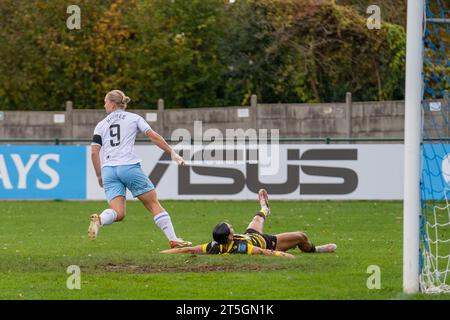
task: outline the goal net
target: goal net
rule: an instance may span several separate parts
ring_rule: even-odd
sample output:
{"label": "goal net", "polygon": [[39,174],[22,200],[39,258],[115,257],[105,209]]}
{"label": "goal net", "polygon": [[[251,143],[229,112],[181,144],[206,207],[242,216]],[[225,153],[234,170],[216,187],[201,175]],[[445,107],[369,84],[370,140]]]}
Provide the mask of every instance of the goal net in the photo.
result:
{"label": "goal net", "polygon": [[421,188],[420,247],[420,274],[419,279],[420,291],[428,293],[450,293],[450,121],[449,116],[450,106],[449,102],[450,78],[450,2],[446,0],[425,0],[425,8],[423,46],[424,48],[423,63],[422,139]]}

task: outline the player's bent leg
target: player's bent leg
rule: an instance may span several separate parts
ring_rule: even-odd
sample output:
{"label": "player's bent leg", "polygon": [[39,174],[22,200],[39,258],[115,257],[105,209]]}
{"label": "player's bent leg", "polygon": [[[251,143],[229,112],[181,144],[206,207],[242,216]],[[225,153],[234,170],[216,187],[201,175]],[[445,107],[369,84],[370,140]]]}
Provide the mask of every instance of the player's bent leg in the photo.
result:
{"label": "player's bent leg", "polygon": [[265,216],[268,216],[270,213],[270,209],[268,195],[267,191],[264,189],[260,189],[258,192],[258,202],[259,200],[261,210],[265,210],[264,211]]}
{"label": "player's bent leg", "polygon": [[90,218],[90,224],[88,230],[88,235],[91,240],[95,240],[97,238],[100,227],[104,225],[108,225],[118,221],[122,221],[125,216],[126,191],[125,186],[117,175],[118,167],[102,167],[102,173],[103,185],[110,208],[105,210],[100,214],[93,214]]}
{"label": "player's bent leg", "polygon": [[169,240],[171,248],[191,246],[192,243],[181,239],[176,236],[169,214],[159,203],[156,192],[153,185],[148,176],[143,173],[140,164],[123,166],[118,174],[120,178],[131,192],[133,196],[138,198],[150,212],[153,216],[155,223],[163,232]]}
{"label": "player's bent leg", "polygon": [[303,252],[309,253],[313,253],[316,252],[316,248],[312,242],[308,239],[307,235],[303,232],[297,231],[299,232],[295,232],[298,234],[299,240],[298,248]]}
{"label": "player's bent leg", "polygon": [[330,253],[335,251],[337,247],[336,245],[332,243],[320,246],[316,246],[312,243],[304,232],[296,231],[298,232],[290,232],[276,235],[277,241],[276,250],[285,251],[298,247],[302,252],[311,253]]}
{"label": "player's bent leg", "polygon": [[107,224],[109,224],[115,222],[121,221],[125,218],[126,212],[126,198],[123,196],[117,196],[109,202],[110,208],[111,210],[115,211],[116,215],[115,219],[111,219],[114,217],[109,217],[111,218],[107,221],[110,223],[108,223],[103,219],[103,212],[100,216],[102,225]]}
{"label": "player's bent leg", "polygon": [[89,239],[94,240],[97,238],[99,231],[102,226],[111,224],[117,221],[122,221],[125,215],[125,197],[119,196],[110,201],[110,208],[104,210],[100,215],[94,214],[90,216],[90,224],[88,228],[88,235]]}
{"label": "player's bent leg", "polygon": [[284,233],[276,235],[277,241],[276,250],[285,251],[298,247],[302,252],[315,252],[315,247],[304,232],[297,231],[293,232]]}
{"label": "player's bent leg", "polygon": [[260,210],[256,213],[254,217],[248,226],[247,229],[252,229],[260,233],[263,233],[263,229],[265,220],[270,213],[270,209],[269,204],[267,191],[264,189],[260,189],[258,193],[258,200],[260,204]]}
{"label": "player's bent leg", "polygon": [[314,246],[303,232],[286,232],[288,233],[277,234],[276,237],[277,239],[276,250],[285,251],[298,247],[304,252],[315,252],[312,250],[315,250]]}
{"label": "player's bent leg", "polygon": [[152,215],[154,217],[161,213],[165,211],[165,210],[161,205],[158,200],[156,191],[153,188],[153,190],[146,192],[142,194],[137,197],[143,204],[144,206]]}
{"label": "player's bent leg", "polygon": [[151,213],[153,217],[155,224],[161,229],[168,239],[171,248],[176,248],[187,247],[192,245],[192,243],[177,237],[169,214],[160,204],[158,200],[156,190],[152,190],[138,196],[138,198],[143,204]]}
{"label": "player's bent leg", "polygon": [[255,215],[250,223],[247,228],[248,229],[252,229],[262,234],[265,220],[264,218],[258,215]]}

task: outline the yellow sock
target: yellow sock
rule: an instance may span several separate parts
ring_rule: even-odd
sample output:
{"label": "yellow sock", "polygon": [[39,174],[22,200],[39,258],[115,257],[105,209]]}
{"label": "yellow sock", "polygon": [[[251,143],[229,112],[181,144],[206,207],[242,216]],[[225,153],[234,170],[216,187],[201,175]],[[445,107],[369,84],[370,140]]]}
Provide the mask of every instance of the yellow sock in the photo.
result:
{"label": "yellow sock", "polygon": [[267,208],[263,208],[258,212],[261,213],[265,216],[263,217],[266,218],[268,214],[268,209]]}

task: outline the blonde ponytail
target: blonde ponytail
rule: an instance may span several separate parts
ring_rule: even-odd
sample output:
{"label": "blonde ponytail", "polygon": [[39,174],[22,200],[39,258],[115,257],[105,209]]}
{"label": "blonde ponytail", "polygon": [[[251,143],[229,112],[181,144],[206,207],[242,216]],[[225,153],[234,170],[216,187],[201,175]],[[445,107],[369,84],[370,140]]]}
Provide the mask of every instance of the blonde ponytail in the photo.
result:
{"label": "blonde ponytail", "polygon": [[127,104],[132,100],[121,91],[119,90],[113,90],[109,92],[108,92],[106,96],[106,99],[114,103],[117,107],[118,108],[122,109],[126,109],[127,108]]}

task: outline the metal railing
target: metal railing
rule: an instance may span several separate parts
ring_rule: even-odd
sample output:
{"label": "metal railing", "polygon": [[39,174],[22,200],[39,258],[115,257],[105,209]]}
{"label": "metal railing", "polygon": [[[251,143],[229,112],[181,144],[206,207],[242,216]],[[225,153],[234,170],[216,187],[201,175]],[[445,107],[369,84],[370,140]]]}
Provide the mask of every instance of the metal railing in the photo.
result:
{"label": "metal railing", "polygon": [[[334,138],[330,137],[310,138],[286,137],[284,138],[279,138],[279,143],[320,143],[324,144],[343,143],[349,143],[370,142],[374,143],[379,142],[389,142],[393,143],[396,142],[403,143],[404,139],[399,137],[385,138],[371,138],[367,137],[357,138]],[[0,138],[0,144],[5,145],[13,145],[19,143],[30,143],[34,144],[39,143],[55,145],[74,144],[89,144],[92,140],[88,138],[5,138]],[[429,142],[450,142],[450,137],[444,137],[440,138],[426,138],[422,141]],[[197,140],[191,139],[191,143],[211,143],[211,140]],[[139,138],[135,140],[138,143],[150,143],[149,139],[145,138]],[[180,140],[165,139],[169,143],[178,143],[182,141]],[[235,141],[244,141],[248,142],[249,140],[244,140],[232,139]],[[251,142],[259,142],[259,140],[251,140]]]}

